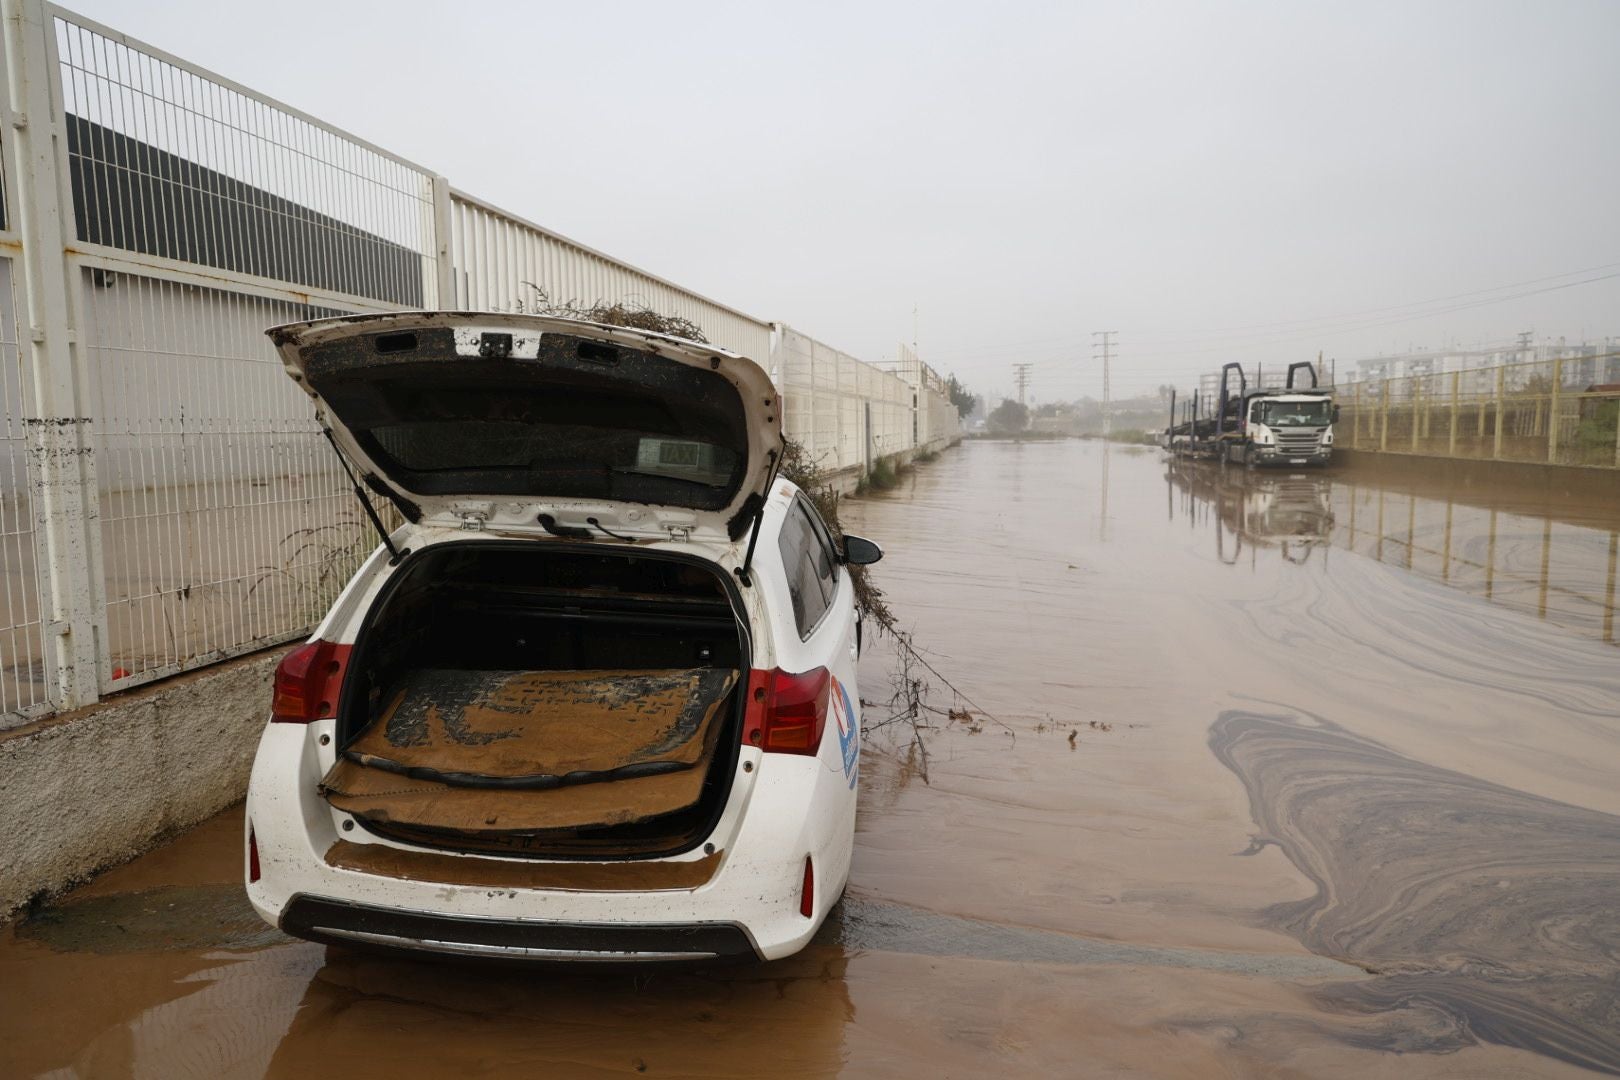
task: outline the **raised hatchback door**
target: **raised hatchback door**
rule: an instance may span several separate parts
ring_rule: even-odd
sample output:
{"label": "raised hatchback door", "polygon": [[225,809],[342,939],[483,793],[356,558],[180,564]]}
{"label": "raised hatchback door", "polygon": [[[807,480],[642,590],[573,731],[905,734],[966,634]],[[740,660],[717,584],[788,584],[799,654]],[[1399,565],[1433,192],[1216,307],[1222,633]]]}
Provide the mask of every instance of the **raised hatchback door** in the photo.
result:
{"label": "raised hatchback door", "polygon": [[470,506],[532,522],[543,516],[566,525],[612,508],[616,529],[654,536],[672,529],[736,536],[781,454],[780,410],[774,387],[757,363],[722,349],[640,331],[537,316],[443,312],[355,316],[279,326],[269,331],[292,378],[312,396],[339,444],[364,473],[389,490],[409,518],[449,523],[467,518]]}

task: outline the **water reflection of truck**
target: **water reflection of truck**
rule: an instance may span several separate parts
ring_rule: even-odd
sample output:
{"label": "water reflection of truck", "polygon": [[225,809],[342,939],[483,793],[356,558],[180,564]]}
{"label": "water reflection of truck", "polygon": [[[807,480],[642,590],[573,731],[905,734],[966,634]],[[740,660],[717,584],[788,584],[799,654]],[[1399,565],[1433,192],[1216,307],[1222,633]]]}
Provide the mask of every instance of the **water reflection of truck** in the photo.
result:
{"label": "water reflection of truck", "polygon": [[1194,504],[1205,503],[1213,510],[1217,525],[1217,552],[1224,561],[1233,561],[1244,546],[1278,549],[1284,558],[1294,562],[1305,562],[1313,548],[1330,544],[1334,520],[1330,499],[1331,480],[1323,476],[1300,473],[1233,473],[1213,465],[1184,461],[1171,461],[1166,477],[1172,488],[1182,490]]}
{"label": "water reflection of truck", "polygon": [[[1331,388],[1320,388],[1315,364],[1300,361],[1288,367],[1285,386],[1249,388],[1243,366],[1232,362],[1222,367],[1219,394],[1213,402],[1203,403],[1196,394],[1178,423],[1172,396],[1172,422],[1162,436],[1162,445],[1179,455],[1212,458],[1246,465],[1323,466],[1331,459],[1338,409],[1333,401]],[[1310,387],[1302,386],[1301,372],[1309,374]]]}

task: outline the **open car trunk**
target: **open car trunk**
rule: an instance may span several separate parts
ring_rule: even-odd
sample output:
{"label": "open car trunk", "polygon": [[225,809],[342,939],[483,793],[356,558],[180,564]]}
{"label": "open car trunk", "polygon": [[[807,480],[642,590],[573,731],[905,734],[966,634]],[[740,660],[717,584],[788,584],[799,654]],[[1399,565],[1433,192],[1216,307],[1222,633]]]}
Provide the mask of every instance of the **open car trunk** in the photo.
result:
{"label": "open car trunk", "polygon": [[467,541],[430,547],[405,562],[376,600],[355,643],[338,712],[338,760],[321,782],[326,799],[379,835],[431,847],[554,858],[665,855],[688,849],[708,835],[719,815],[735,768],[749,642],[727,582],[711,565],[673,555],[533,542]]}

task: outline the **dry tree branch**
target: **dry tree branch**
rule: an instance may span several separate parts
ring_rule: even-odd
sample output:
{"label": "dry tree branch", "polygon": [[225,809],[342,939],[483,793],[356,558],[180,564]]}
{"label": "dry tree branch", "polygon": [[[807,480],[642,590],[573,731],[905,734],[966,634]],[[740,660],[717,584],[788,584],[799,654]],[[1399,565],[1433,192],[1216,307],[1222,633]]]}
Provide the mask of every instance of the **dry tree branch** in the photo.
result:
{"label": "dry tree branch", "polygon": [[681,317],[663,314],[641,305],[635,305],[620,301],[609,303],[599,299],[589,304],[574,300],[559,303],[552,301],[544,288],[532,282],[519,282],[534,290],[536,297],[532,307],[535,314],[574,319],[655,332],[707,344],[708,340],[697,323]]}
{"label": "dry tree branch", "polygon": [[[938,711],[925,704],[929,684],[912,670],[913,652],[900,651],[897,655],[897,666],[893,675],[891,696],[885,704],[889,715],[875,721],[862,718],[867,733],[898,724],[909,726],[911,737],[910,746],[919,761],[919,773],[925,785],[930,783],[929,770],[930,753],[922,732],[928,727],[924,719],[924,713]],[[876,704],[864,701],[863,706]]]}

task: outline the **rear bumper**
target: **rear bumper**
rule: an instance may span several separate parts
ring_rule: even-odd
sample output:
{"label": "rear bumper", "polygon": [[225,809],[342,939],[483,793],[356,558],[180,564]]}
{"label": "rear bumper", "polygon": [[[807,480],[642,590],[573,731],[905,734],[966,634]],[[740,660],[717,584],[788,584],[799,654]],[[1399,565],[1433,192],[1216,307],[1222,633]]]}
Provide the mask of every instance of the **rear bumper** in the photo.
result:
{"label": "rear bumper", "polygon": [[[491,862],[506,867],[551,866],[544,860],[502,859],[417,849],[340,826],[348,818],[321,799],[316,786],[332,759],[331,720],[306,725],[269,724],[265,730],[250,782],[245,827],[254,834],[263,873],[246,884],[247,897],[264,920],[288,933],[314,940],[443,953],[551,960],[626,962],[784,957],[806,946],[847,879],[853,836],[854,794],[841,772],[814,758],[741,751],[753,770],[742,769],[712,840],[714,855],[698,850],[658,862],[682,866],[714,860],[716,866],[677,882],[667,873],[630,875],[637,880],[613,883],[522,880],[511,873],[482,877]],[[341,839],[386,850],[410,850],[436,861],[466,862],[465,873],[444,874],[432,867],[358,868],[333,855]],[[811,916],[800,913],[805,856],[814,858],[815,888]],[[639,952],[678,955],[638,957]]]}
{"label": "rear bumper", "polygon": [[454,955],[544,962],[631,963],[757,960],[763,958],[745,929],[729,922],[658,925],[624,925],[552,922],[465,916],[395,909],[300,894],[288,902],[281,915],[279,928],[288,934],[320,943],[354,945]]}

